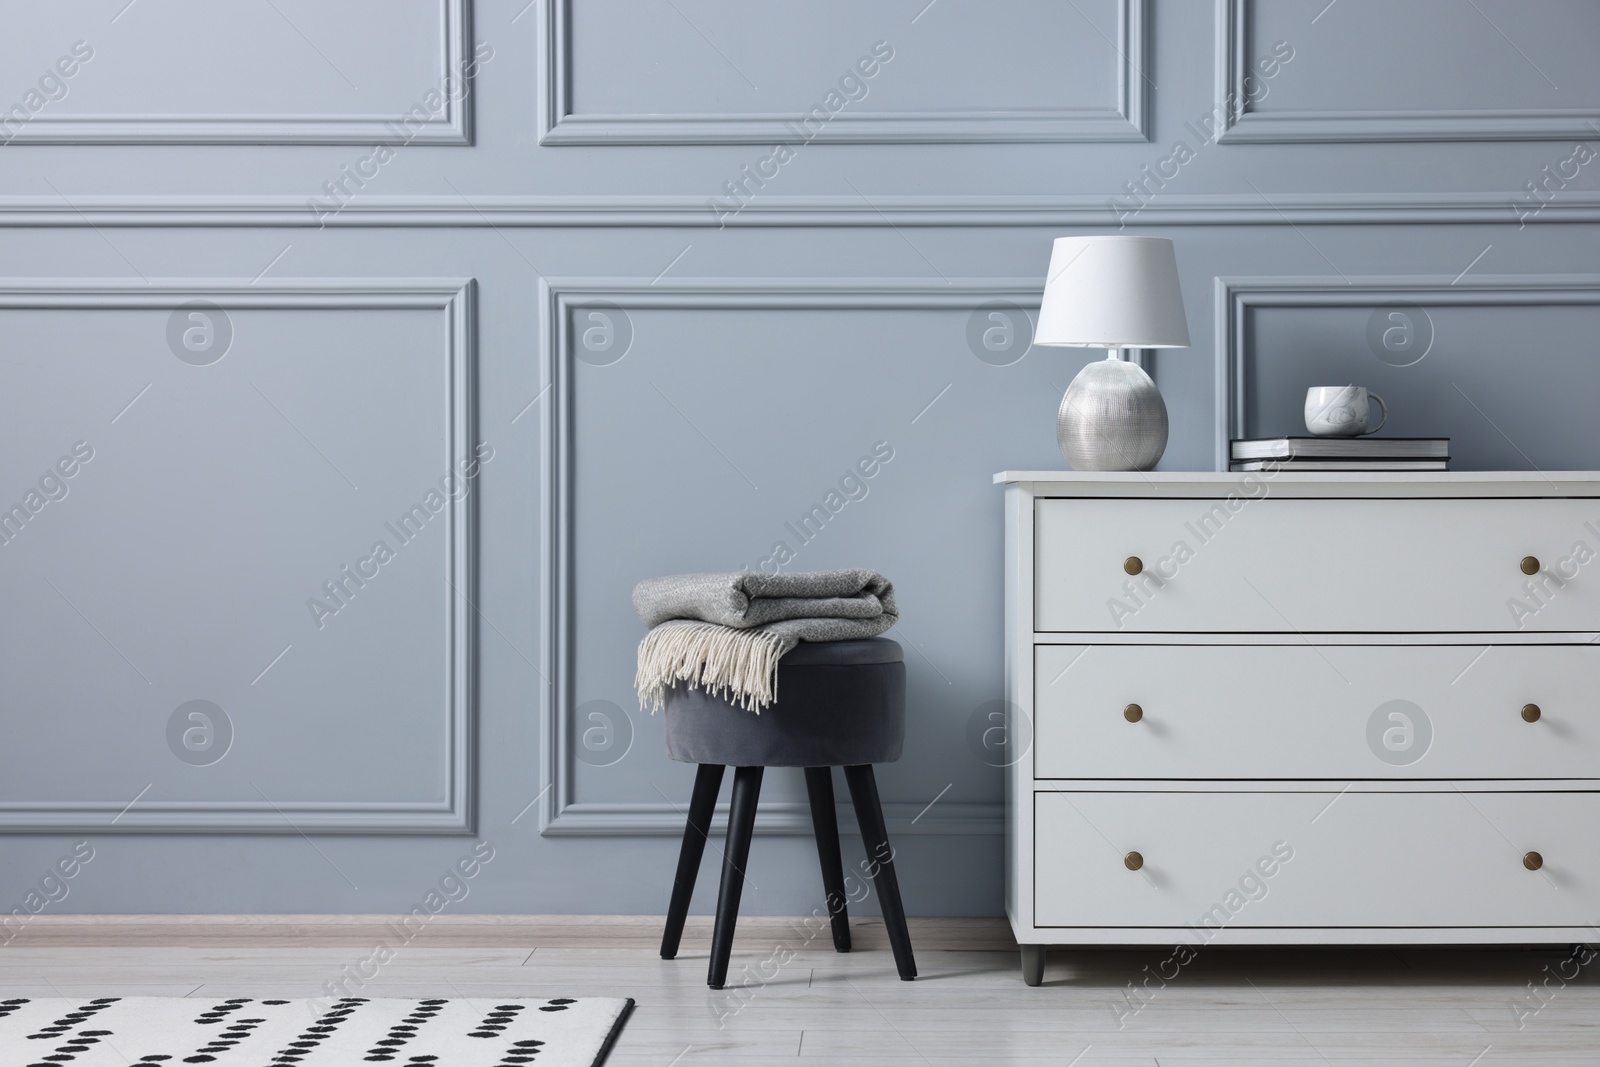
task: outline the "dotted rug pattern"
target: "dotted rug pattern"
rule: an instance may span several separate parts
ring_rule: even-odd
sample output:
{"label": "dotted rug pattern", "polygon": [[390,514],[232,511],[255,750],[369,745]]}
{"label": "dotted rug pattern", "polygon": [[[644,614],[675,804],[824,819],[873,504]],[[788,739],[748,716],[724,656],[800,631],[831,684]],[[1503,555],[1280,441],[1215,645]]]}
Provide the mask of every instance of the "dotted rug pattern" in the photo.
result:
{"label": "dotted rug pattern", "polygon": [[298,1000],[237,998],[215,1001],[179,998],[109,997],[92,999],[16,998],[0,1000],[0,1063],[8,1067],[126,1067],[204,1064],[216,1067],[356,1067],[367,1063],[402,1067],[599,1067],[634,1005],[631,999],[598,998],[533,1000],[465,999],[380,999]]}

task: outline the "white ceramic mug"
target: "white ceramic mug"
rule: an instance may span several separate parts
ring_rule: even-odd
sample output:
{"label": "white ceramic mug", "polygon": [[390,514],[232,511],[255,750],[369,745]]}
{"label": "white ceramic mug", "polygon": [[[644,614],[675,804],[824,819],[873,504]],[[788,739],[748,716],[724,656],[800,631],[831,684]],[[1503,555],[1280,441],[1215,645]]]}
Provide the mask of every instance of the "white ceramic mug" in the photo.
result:
{"label": "white ceramic mug", "polygon": [[[1304,413],[1307,430],[1313,435],[1331,437],[1352,437],[1378,432],[1387,421],[1387,405],[1380,396],[1362,387],[1350,385],[1313,387],[1307,390]],[[1369,427],[1370,401],[1378,404],[1383,413],[1377,425]]]}

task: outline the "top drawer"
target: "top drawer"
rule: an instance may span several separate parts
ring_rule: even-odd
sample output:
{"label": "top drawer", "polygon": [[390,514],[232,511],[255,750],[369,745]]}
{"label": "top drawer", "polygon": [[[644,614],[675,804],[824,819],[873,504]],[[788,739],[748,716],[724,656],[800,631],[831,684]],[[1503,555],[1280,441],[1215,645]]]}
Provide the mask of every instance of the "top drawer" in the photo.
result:
{"label": "top drawer", "polygon": [[1232,506],[1218,499],[1045,499],[1035,503],[1035,627],[1040,632],[1573,632],[1600,631],[1600,499],[1235,499]]}

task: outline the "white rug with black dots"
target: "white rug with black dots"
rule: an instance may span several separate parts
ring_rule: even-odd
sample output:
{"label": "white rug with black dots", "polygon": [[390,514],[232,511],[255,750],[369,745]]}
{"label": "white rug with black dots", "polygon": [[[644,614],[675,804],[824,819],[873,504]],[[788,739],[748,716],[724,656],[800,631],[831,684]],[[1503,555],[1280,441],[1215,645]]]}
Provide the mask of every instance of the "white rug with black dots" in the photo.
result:
{"label": "white rug with black dots", "polygon": [[533,1000],[463,999],[388,999],[296,1000],[240,998],[215,1001],[178,998],[107,998],[92,999],[28,998],[0,999],[0,1065],[7,1067],[136,1067],[143,1064],[210,1064],[219,1067],[351,1067],[372,1062],[407,1067],[600,1067],[633,1007],[633,999],[598,998]]}

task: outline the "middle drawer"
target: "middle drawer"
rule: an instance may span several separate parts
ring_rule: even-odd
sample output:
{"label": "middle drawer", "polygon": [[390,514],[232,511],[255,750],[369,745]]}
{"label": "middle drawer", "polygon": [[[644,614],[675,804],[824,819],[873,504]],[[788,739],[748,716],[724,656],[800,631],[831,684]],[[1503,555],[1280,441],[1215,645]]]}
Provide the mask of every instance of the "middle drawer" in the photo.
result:
{"label": "middle drawer", "polygon": [[1043,779],[1351,780],[1356,779],[1600,779],[1600,646],[1584,645],[1344,645],[1036,645],[1033,775]]}

